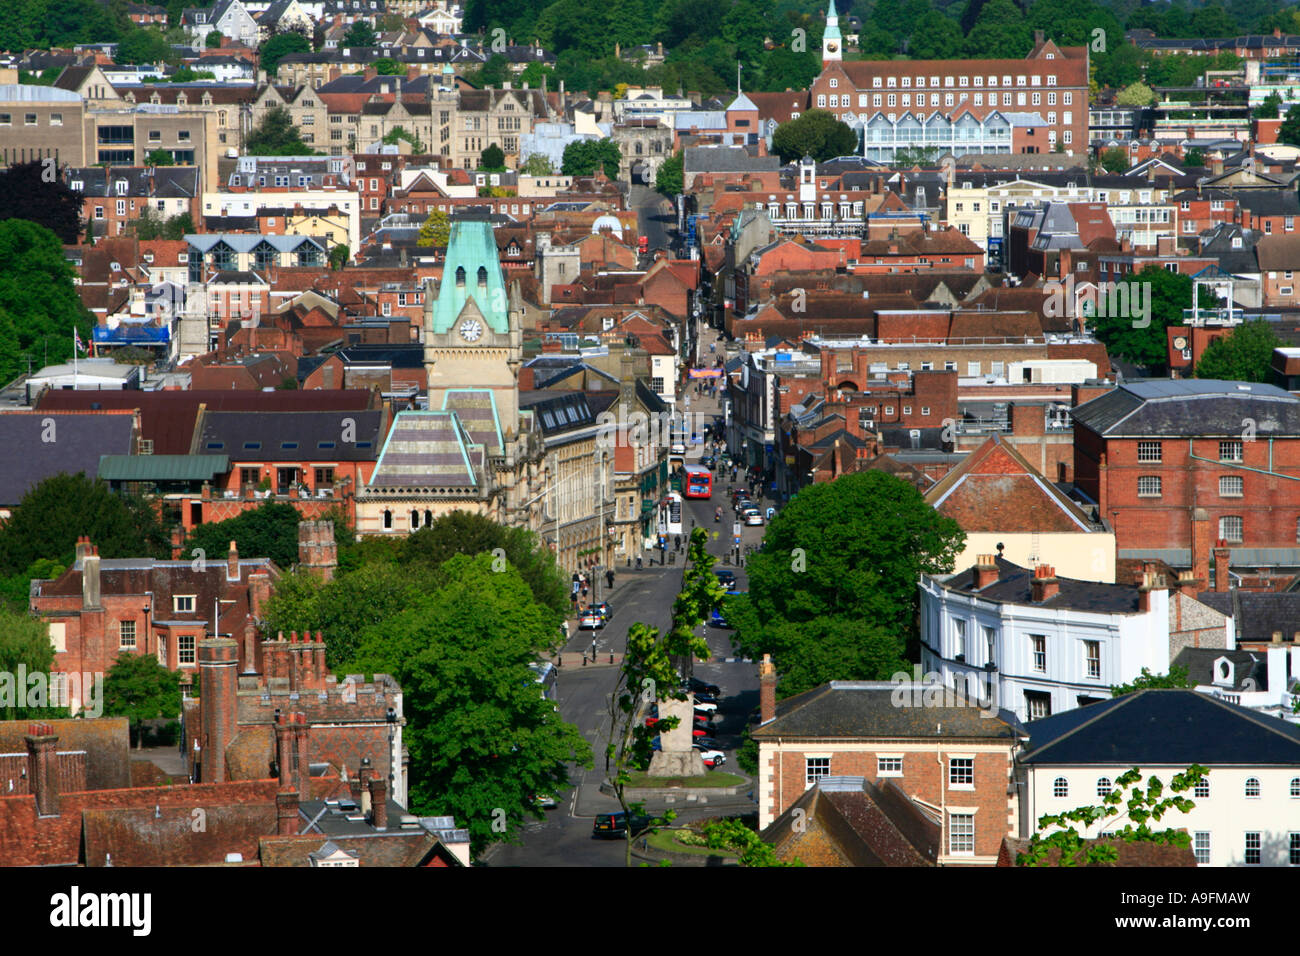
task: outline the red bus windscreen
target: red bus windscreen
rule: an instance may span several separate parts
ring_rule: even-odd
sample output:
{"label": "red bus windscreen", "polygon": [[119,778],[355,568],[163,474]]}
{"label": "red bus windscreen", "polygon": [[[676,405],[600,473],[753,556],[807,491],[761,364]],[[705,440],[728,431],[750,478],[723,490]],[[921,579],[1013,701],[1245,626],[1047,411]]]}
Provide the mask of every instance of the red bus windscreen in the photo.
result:
{"label": "red bus windscreen", "polygon": [[685,465],[684,469],[685,473],[684,490],[685,496],[691,498],[711,498],[712,490],[712,474],[709,469],[699,465]]}

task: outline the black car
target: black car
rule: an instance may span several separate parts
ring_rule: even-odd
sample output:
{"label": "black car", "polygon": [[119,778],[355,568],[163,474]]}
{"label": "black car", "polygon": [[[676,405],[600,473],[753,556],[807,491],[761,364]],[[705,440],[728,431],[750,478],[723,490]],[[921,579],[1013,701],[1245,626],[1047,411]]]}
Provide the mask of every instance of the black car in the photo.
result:
{"label": "black car", "polygon": [[723,586],[729,589],[734,588],[736,584],[736,577],[732,570],[721,569],[714,572]]}
{"label": "black car", "polygon": [[708,694],[716,698],[721,696],[721,689],[716,685],[705,682],[693,676],[687,680],[687,688],[692,691]]}
{"label": "black car", "polygon": [[[623,837],[629,829],[627,814],[620,812],[597,814],[594,819],[593,826],[593,838]],[[651,820],[650,816],[633,814],[631,818],[631,829],[634,834],[643,830],[650,824]]]}
{"label": "black car", "polygon": [[699,737],[694,740],[694,746],[706,749],[714,749],[719,750],[723,749],[720,743],[713,738],[709,737]]}

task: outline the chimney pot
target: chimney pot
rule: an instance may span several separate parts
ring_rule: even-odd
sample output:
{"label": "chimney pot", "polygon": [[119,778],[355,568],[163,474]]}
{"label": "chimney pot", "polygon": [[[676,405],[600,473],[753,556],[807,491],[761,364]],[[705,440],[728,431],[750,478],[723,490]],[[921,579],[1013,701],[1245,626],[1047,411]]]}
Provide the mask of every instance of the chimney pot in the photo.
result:
{"label": "chimney pot", "polygon": [[770,654],[765,654],[759,668],[760,682],[760,719],[765,723],[775,717],[776,692],[777,676]]}

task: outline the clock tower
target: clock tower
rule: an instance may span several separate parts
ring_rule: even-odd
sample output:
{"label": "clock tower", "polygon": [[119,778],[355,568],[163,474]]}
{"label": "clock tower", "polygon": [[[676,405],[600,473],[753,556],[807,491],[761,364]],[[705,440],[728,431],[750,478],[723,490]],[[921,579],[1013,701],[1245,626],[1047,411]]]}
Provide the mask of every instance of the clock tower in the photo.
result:
{"label": "clock tower", "polygon": [[438,296],[425,300],[424,356],[430,410],[444,409],[448,393],[476,388],[492,392],[500,430],[518,434],[519,412],[517,378],[522,361],[521,309],[517,291],[506,289],[490,222],[457,220],[452,225]]}
{"label": "clock tower", "polygon": [[843,42],[838,23],[838,16],[834,0],[830,0],[827,12],[822,42],[822,63],[842,61],[842,54]]}

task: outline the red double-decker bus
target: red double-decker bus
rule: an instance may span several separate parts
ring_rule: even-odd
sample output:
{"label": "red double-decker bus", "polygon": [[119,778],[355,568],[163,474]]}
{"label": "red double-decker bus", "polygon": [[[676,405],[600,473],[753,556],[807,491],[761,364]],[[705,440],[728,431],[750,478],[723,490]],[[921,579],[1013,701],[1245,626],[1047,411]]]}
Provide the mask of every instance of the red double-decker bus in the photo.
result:
{"label": "red double-decker bus", "polygon": [[712,492],[712,474],[709,469],[701,465],[685,465],[683,470],[685,474],[684,487],[684,495],[689,498],[711,498]]}

